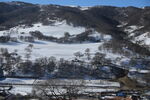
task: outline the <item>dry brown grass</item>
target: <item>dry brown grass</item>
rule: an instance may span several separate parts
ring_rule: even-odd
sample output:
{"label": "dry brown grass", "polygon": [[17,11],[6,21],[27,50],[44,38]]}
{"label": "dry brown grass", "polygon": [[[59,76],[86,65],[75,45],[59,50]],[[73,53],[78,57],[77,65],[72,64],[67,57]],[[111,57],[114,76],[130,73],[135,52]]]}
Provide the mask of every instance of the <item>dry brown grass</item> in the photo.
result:
{"label": "dry brown grass", "polygon": [[136,81],[129,78],[130,77],[124,76],[126,77],[119,78],[118,81],[123,84],[123,87],[121,88],[128,89],[133,89],[137,88],[137,82]]}

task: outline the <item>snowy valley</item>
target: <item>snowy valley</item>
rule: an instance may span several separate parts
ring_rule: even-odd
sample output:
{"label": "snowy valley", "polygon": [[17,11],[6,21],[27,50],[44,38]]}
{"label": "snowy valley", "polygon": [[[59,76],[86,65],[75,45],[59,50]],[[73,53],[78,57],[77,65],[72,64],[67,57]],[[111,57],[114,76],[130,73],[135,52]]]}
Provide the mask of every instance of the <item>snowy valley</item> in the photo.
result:
{"label": "snowy valley", "polygon": [[0,78],[0,83],[2,86],[2,90],[10,86],[10,93],[14,95],[19,94],[25,96],[42,96],[46,100],[48,96],[53,96],[50,98],[55,98],[58,96],[68,96],[76,93],[88,96],[92,95],[96,95],[103,92],[109,93],[110,92],[116,93],[121,90],[129,91],[132,90],[145,92],[149,91],[150,87],[150,77],[149,79],[150,71],[150,31],[149,27],[150,13],[150,8],[148,7],[143,8],[129,7],[96,6],[92,7],[65,6],[53,5],[44,5],[32,4],[21,2],[0,2]]}

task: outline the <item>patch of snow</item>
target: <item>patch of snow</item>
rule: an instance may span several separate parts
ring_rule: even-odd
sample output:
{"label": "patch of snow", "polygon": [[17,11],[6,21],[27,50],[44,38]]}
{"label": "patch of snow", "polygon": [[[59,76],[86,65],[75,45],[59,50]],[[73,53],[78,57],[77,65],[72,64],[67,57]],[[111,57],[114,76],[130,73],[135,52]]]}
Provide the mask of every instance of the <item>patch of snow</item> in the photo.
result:
{"label": "patch of snow", "polygon": [[[49,57],[53,56],[57,59],[63,58],[67,60],[71,60],[75,58],[74,53],[79,52],[81,52],[83,55],[85,51],[88,47],[90,50],[91,57],[92,55],[93,57],[95,53],[98,52],[106,54],[106,58],[110,59],[115,61],[117,57],[124,59],[128,59],[121,56],[123,55],[118,54],[114,54],[114,53],[103,50],[99,51],[98,48],[101,45],[103,45],[103,42],[95,43],[90,43],[74,44],[62,44],[51,42],[46,41],[42,41],[36,40],[38,41],[32,42],[33,46],[30,60],[34,61],[35,59],[45,57]],[[16,43],[11,42],[11,43],[0,44],[0,48],[8,48],[9,53],[10,52],[15,52],[13,51],[17,50],[17,53],[22,56],[23,59],[25,59],[25,55],[26,53],[25,48],[30,44],[32,43],[25,42]],[[118,64],[120,62],[119,60]]]}
{"label": "patch of snow", "polygon": [[123,31],[130,33],[138,29],[138,27],[134,25],[133,26],[129,26]]}
{"label": "patch of snow", "polygon": [[33,84],[35,80],[35,79],[21,78],[5,78],[7,79],[2,80],[4,79],[0,80],[0,83],[4,83],[15,84]]}
{"label": "patch of snow", "polygon": [[20,85],[20,87],[18,84],[17,86],[13,86],[13,88],[14,89],[10,90],[10,93],[17,95],[18,94],[25,96],[32,93],[33,88],[30,86],[24,86]]}
{"label": "patch of snow", "polygon": [[[39,31],[43,33],[43,34],[48,36],[59,37],[57,38],[63,37],[65,32],[69,32],[70,35],[75,35],[79,34],[83,32],[85,32],[86,28],[82,27],[74,27],[73,25],[69,25],[65,22],[67,21],[60,21],[62,22],[58,21],[54,21],[56,22],[50,25],[42,25],[42,23],[39,23],[33,24],[33,27],[29,27],[19,26],[9,29],[12,30],[15,32],[21,33],[23,32],[27,34],[31,31]],[[5,30],[5,31],[0,31],[0,35],[3,35],[4,32],[8,33],[7,32],[9,31],[10,32],[9,30]]]}
{"label": "patch of snow", "polygon": [[150,73],[150,70],[138,70],[139,73]]}
{"label": "patch of snow", "polygon": [[106,92],[111,91],[116,91],[116,89],[108,89],[110,88],[106,89],[104,89],[100,88],[102,89],[98,88],[93,88],[95,89],[91,88],[86,89],[84,91],[88,93],[97,93],[104,92],[108,91]]}
{"label": "patch of snow", "polygon": [[109,35],[103,34],[104,33],[99,33],[95,31],[94,33],[89,35],[89,37],[92,37],[96,39],[97,40],[103,40],[108,41],[112,39],[113,38]]}
{"label": "patch of snow", "polygon": [[[73,57],[75,52],[79,52],[77,51],[83,52],[88,48],[90,49],[93,54],[98,51],[98,46],[102,43],[92,43],[76,44],[60,44],[52,42],[44,41],[35,41],[33,44],[34,46],[32,50],[31,60],[35,60],[36,58],[47,57],[53,56],[59,59],[60,58],[62,58],[69,59]],[[30,44],[32,43],[23,42],[19,42],[21,43],[12,43],[0,44],[0,48],[8,48],[9,51],[12,52],[16,49],[18,50],[18,54],[22,55],[23,56],[24,56],[26,52],[25,53],[25,48]]]}
{"label": "patch of snow", "polygon": [[66,5],[69,7],[73,7],[74,8],[79,7],[75,5]]}
{"label": "patch of snow", "polygon": [[81,7],[80,10],[85,11],[83,10],[87,10],[91,7]]}
{"label": "patch of snow", "polygon": [[[33,46],[30,60],[34,60],[33,61],[38,58],[47,57],[55,56],[54,57],[58,58],[56,59],[63,58],[67,60],[71,60],[75,58],[74,53],[79,52],[80,52],[83,54],[88,47],[90,50],[91,56],[94,56],[95,53],[98,52],[106,54],[106,58],[110,59],[115,61],[118,57],[123,59],[127,59],[125,58],[123,58],[122,55],[113,53],[105,50],[100,50],[99,52],[98,47],[102,45],[103,45],[104,41],[103,42],[95,43],[91,43],[87,42],[80,44],[61,44],[48,41],[44,41],[38,40],[35,39],[35,42],[31,43],[22,41],[17,42],[19,43],[14,42],[2,43],[0,44],[0,48],[8,48],[9,53],[10,52],[15,52],[13,51],[17,50],[17,53],[22,56],[23,59],[25,59],[25,55],[26,53],[25,49],[29,44],[33,44]],[[85,30],[87,29],[83,27],[73,27],[73,25],[69,25],[65,22],[67,21],[58,21],[52,20],[56,22],[53,25],[49,25],[45,26],[40,23],[37,23],[32,26],[34,27],[28,27],[24,25],[15,27],[10,29],[11,30],[0,31],[0,35],[4,35],[4,33],[11,33],[11,37],[30,36],[29,32],[38,30],[42,32],[45,35],[49,36],[60,37],[64,36],[64,32],[68,32],[72,35],[76,35],[86,31]],[[90,35],[88,35],[97,39],[102,39],[106,41],[109,41],[112,37],[109,35],[107,35],[94,31],[94,33]],[[118,64],[121,62],[119,61],[116,63]],[[20,34],[23,32],[24,32],[24,34]]]}
{"label": "patch of snow", "polygon": [[130,67],[130,72],[134,72],[143,73],[150,73],[150,70],[139,69],[134,67],[132,67],[131,69]]}
{"label": "patch of snow", "polygon": [[141,7],[141,9],[145,9],[145,5],[144,7]]}
{"label": "patch of snow", "polygon": [[146,45],[150,45],[150,33],[149,32],[145,32],[147,33],[144,33],[141,35],[137,37],[136,36],[134,41],[142,41],[142,43]]}
{"label": "patch of snow", "polygon": [[63,37],[65,32],[69,32],[70,35],[74,35],[79,34],[85,31],[85,28],[81,27],[74,27],[70,25],[66,24],[66,21],[61,21],[63,22],[56,22],[52,25],[47,26],[43,26],[41,23],[35,24],[34,23],[34,27],[22,29],[18,30],[21,32],[29,33],[31,31],[36,31],[37,30],[41,32],[45,35],[50,36],[59,37],[57,38]]}
{"label": "patch of snow", "polygon": [[149,95],[150,95],[150,91],[149,91],[144,94]]}
{"label": "patch of snow", "polygon": [[133,72],[137,71],[137,69],[133,67],[132,68],[131,67],[129,71],[131,72]]}
{"label": "patch of snow", "polygon": [[[117,82],[112,82],[104,80],[78,80],[64,79],[53,79],[55,80],[51,80],[56,84],[54,85],[65,85],[63,84],[67,85],[66,84],[78,85],[79,82],[79,86],[82,81],[84,82],[82,83],[86,86],[88,86],[83,90],[86,94],[86,92],[97,92],[108,91],[112,91],[116,90],[114,88],[115,86],[116,88],[120,87],[120,84]],[[35,79],[31,79],[17,78],[7,78],[5,79],[0,81],[0,83],[9,83],[13,84],[13,88],[10,92],[13,94],[16,94],[27,95],[32,93],[33,88],[32,84],[35,82],[36,84],[37,81],[37,83],[39,82],[43,82],[46,80],[36,80],[36,83],[35,81]],[[107,87],[107,86],[111,87],[112,86],[113,88],[107,89],[109,88],[101,88],[103,87]],[[31,84],[30,86],[28,85],[20,85],[23,84]],[[75,82],[75,84],[72,84],[72,82]]]}
{"label": "patch of snow", "polygon": [[119,27],[123,27],[129,23],[125,23],[123,22],[119,25],[116,26]]}
{"label": "patch of snow", "polygon": [[124,31],[128,33],[131,33],[135,31],[136,30],[143,28],[145,26],[139,26],[131,25],[133,26],[128,26],[127,29],[126,27]]}
{"label": "patch of snow", "polygon": [[72,5],[68,5],[68,7],[77,8],[79,8],[81,10],[87,10],[91,7],[89,6],[78,6]]}

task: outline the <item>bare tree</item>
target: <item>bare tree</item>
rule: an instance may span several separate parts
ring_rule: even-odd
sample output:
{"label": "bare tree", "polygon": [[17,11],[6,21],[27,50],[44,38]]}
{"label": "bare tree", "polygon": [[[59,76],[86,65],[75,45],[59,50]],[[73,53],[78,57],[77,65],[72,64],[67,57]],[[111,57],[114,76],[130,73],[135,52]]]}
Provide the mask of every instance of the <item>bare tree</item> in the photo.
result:
{"label": "bare tree", "polygon": [[29,44],[25,49],[26,52],[25,57],[28,62],[31,56],[33,45],[31,44]]}
{"label": "bare tree", "polygon": [[106,59],[105,58],[106,55],[102,53],[97,52],[93,58],[92,59],[91,63],[95,68],[99,68],[97,67],[102,66],[108,63],[109,65],[110,61]]}
{"label": "bare tree", "polygon": [[75,59],[79,59],[84,56],[81,52],[76,52],[75,54],[74,52]]}
{"label": "bare tree", "polygon": [[38,82],[35,84],[34,91],[36,91],[36,95],[44,98],[44,100],[72,100],[73,98],[77,98],[78,95],[82,94],[84,87],[84,81],[82,80],[64,80],[50,79],[52,80],[48,80],[44,82]]}
{"label": "bare tree", "polygon": [[85,51],[85,55],[87,58],[87,60],[90,60],[91,59],[90,50],[88,47]]}

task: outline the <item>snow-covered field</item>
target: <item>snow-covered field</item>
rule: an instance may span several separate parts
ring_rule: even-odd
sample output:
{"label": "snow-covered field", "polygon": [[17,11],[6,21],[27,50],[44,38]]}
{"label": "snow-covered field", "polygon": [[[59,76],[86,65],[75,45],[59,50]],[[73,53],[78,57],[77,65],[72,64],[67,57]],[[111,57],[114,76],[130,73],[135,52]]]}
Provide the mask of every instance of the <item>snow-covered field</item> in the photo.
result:
{"label": "snow-covered field", "polygon": [[[105,50],[103,50],[99,51],[98,48],[99,46],[103,45],[104,42],[92,43],[87,42],[83,43],[71,44],[64,44],[47,41],[37,40],[34,41],[36,42],[24,42],[22,41],[16,42],[0,43],[0,48],[7,48],[9,52],[16,52],[16,50],[18,54],[22,56],[23,59],[25,59],[26,52],[25,48],[29,46],[29,44],[32,44],[33,45],[32,49],[31,56],[30,60],[34,61],[35,59],[45,57],[49,57],[53,56],[57,58],[57,59],[62,58],[69,60],[74,59],[74,53],[78,52],[85,53],[85,51],[88,47],[90,50],[91,55],[93,55],[97,52],[100,52],[106,54],[106,58],[110,58],[110,59],[114,60],[118,57],[122,58],[122,60],[125,59],[122,55],[109,52]],[[75,27],[66,23],[66,21],[61,21],[63,22],[55,22],[54,24],[45,26],[40,23],[34,24],[33,27],[17,26],[13,28],[9,29],[11,30],[0,31],[0,36],[4,35],[6,35],[2,33],[10,33],[11,37],[17,37],[17,38],[22,35],[28,36],[30,31],[39,31],[43,33],[44,35],[57,37],[58,38],[63,37],[65,32],[69,32],[71,36],[72,35],[76,35],[86,31],[85,30],[87,29],[83,27]],[[6,78],[8,79],[1,80],[0,83],[18,84],[19,85],[13,85],[14,88],[10,91],[11,93],[15,94],[19,93],[23,95],[26,95],[31,93],[32,91],[32,85],[35,81],[34,79],[24,79],[18,78],[20,79],[14,78]],[[111,91],[115,89],[106,89],[104,88],[108,86],[111,87],[116,87],[116,88],[120,87],[120,84],[116,82],[110,82],[102,80],[85,80],[85,85],[88,87],[94,87],[94,88],[87,88],[85,91],[88,92],[92,92]],[[94,38],[99,39],[102,37],[105,41],[109,41],[111,38],[111,36],[105,35],[101,36],[103,35],[102,34],[95,31],[96,32],[88,36],[92,37],[96,37]],[[24,86],[19,84],[32,84],[29,86],[27,85]],[[70,81],[68,80],[60,80],[62,81],[58,83],[63,83],[63,81]],[[35,80],[38,81],[46,81],[44,80]],[[24,34],[20,34],[23,32],[24,32]],[[95,88],[96,87],[98,87],[100,88]]]}
{"label": "snow-covered field", "polygon": [[[53,57],[59,58],[63,58],[68,59],[73,57],[75,53],[81,51],[79,52],[84,52],[88,47],[91,51],[91,53],[96,53],[94,52],[98,51],[98,46],[102,44],[100,43],[92,43],[76,44],[60,44],[52,42],[44,41],[35,41],[37,42],[33,43],[32,55],[31,59],[33,60],[37,58],[46,57],[55,56]],[[12,52],[15,50],[19,51],[18,52],[18,54],[22,55],[24,57],[26,52],[25,49],[30,43],[24,42],[20,43],[14,43],[0,44],[0,48],[8,48],[9,51]]]}
{"label": "snow-covered field", "polygon": [[[76,84],[72,84],[73,85],[78,85],[79,82],[79,85],[82,81],[84,85],[87,86],[102,86],[100,87],[111,86],[120,87],[120,84],[117,82],[112,82],[105,80],[87,80],[73,79],[53,79],[49,80],[53,82],[54,83],[56,84],[54,85],[64,85],[74,83]],[[4,79],[1,79],[0,83],[4,83],[15,84],[32,84],[30,85],[37,83],[41,82],[41,83],[45,81],[47,79],[33,79],[29,78],[31,79],[25,78],[8,78]]]}
{"label": "snow-covered field", "polygon": [[14,27],[9,30],[1,31],[0,32],[1,36],[4,32],[8,32],[11,31],[11,33],[16,34],[16,33],[20,33],[25,32],[23,33],[27,34],[31,31],[39,31],[43,33],[43,34],[48,36],[59,37],[57,38],[63,37],[65,32],[69,32],[70,35],[75,35],[79,34],[83,32],[85,32],[86,28],[82,27],[75,27],[72,25],[68,25],[65,20],[63,21],[54,21],[54,23],[49,25],[42,25],[42,23],[39,23],[33,24],[33,27],[27,27],[23,25],[22,26],[18,26]]}
{"label": "snow-covered field", "polygon": [[[25,86],[19,85],[15,86],[15,84],[13,88],[10,92],[10,93],[15,94],[27,95],[31,95],[33,90],[35,90],[31,87],[33,86]],[[90,88],[92,87],[81,90],[84,91],[86,93],[96,93],[105,92],[114,91],[118,91],[118,87],[114,88],[101,88],[95,87],[97,88]]]}
{"label": "snow-covered field", "polygon": [[[109,91],[113,91],[118,90],[116,89],[120,87],[120,84],[117,82],[111,82],[104,80],[73,80],[64,79],[60,80],[56,79],[57,80],[50,80],[52,81],[56,84],[54,85],[63,85],[61,86],[68,84],[72,83],[70,82],[74,83],[76,83],[72,85],[77,85],[78,83],[82,83],[80,82],[83,81],[84,86],[88,86],[83,90],[86,92],[96,92]],[[13,88],[10,92],[14,94],[19,94],[19,93],[23,95],[31,94],[33,89],[33,86],[35,86],[31,84],[34,84],[35,84],[39,82],[43,82],[46,80],[40,79],[42,80],[37,79],[39,80],[31,79],[26,79],[22,78],[24,79],[18,78],[20,79],[16,78],[7,78],[5,79],[0,81],[0,83],[6,83],[13,84]],[[106,87],[113,87],[111,88],[104,88]],[[25,84],[29,84],[31,85],[23,85]]]}
{"label": "snow-covered field", "polygon": [[[49,57],[53,56],[59,59],[60,58],[71,59],[74,57],[74,53],[79,52],[84,53],[84,51],[88,48],[90,49],[90,53],[93,54],[94,54],[99,51],[98,49],[99,46],[103,44],[103,42],[95,43],[88,43],[68,44],[60,44],[48,41],[45,41],[35,40],[35,42],[31,43],[22,41],[16,42],[2,43],[0,44],[0,48],[8,48],[8,51],[11,52],[17,50],[17,53],[22,56],[23,60],[24,58],[26,53],[25,49],[29,44],[33,44],[33,46],[31,56],[31,60],[35,60],[37,58],[45,57]],[[58,37],[62,37],[64,36],[64,32],[69,32],[71,36],[72,35],[76,35],[86,31],[86,28],[82,27],[75,27],[66,23],[66,21],[54,21],[54,23],[50,25],[47,25],[45,26],[40,23],[33,24],[33,27],[28,27],[23,25],[21,26],[17,26],[8,30],[0,31],[0,35],[5,35],[8,33],[9,33],[11,37],[18,37],[23,35],[24,36],[28,36],[30,31],[35,31],[37,30],[43,33],[44,35]],[[94,32],[94,33],[90,35],[89,36],[89,37],[93,37],[97,39],[99,39],[103,37],[104,40],[107,41],[111,39],[111,36],[102,34],[95,31]],[[121,55],[108,52],[104,51],[100,51],[102,53],[106,54],[107,59],[108,58],[115,59],[118,57],[121,57]],[[24,34],[20,34],[23,32],[24,32]]]}
{"label": "snow-covered field", "polygon": [[[110,59],[114,60],[118,57],[121,57],[121,55],[117,54],[114,54],[110,52],[104,51],[103,50],[101,51],[98,50],[98,47],[103,44],[102,42],[98,43],[90,43],[74,44],[61,44],[52,42],[44,41],[34,41],[36,42],[31,44],[33,44],[33,46],[30,60],[36,60],[34,59],[45,57],[49,57],[53,56],[57,58],[57,59],[62,58],[66,59],[67,60],[71,59],[75,57],[74,54],[74,53],[79,52],[84,53],[87,48],[91,49],[90,50],[91,55],[93,55],[97,52],[100,52],[106,54],[106,58],[110,58]],[[8,48],[9,52],[13,52],[13,51],[17,50],[17,52],[20,56],[21,54],[24,60],[25,59],[25,55],[26,53],[25,48],[30,44],[32,43],[24,42],[16,43],[12,42],[14,43],[10,42],[12,43],[0,44],[0,48]],[[128,58],[124,58],[122,57],[122,60]]]}
{"label": "snow-covered field", "polygon": [[[43,41],[35,40],[35,42],[33,43],[25,42],[21,41],[18,43],[14,42],[6,43],[2,43],[0,44],[0,48],[8,48],[9,52],[14,52],[12,51],[17,50],[19,55],[21,55],[23,58],[25,54],[25,49],[29,44],[33,44],[34,45],[32,50],[31,59],[33,60],[37,58],[54,56],[57,58],[64,58],[68,59],[72,57],[74,53],[79,51],[82,52],[86,49],[88,48],[91,49],[91,52],[96,52],[98,47],[101,43],[95,43],[75,44],[60,44],[52,42],[47,41]],[[84,33],[86,28],[82,27],[75,27],[66,23],[66,21],[54,21],[54,23],[50,25],[45,25],[47,26],[42,25],[42,23],[39,23],[33,24],[33,27],[29,27],[22,25],[23,26],[18,26],[14,27],[9,30],[0,31],[0,36],[5,35],[8,33],[9,33],[11,37],[18,37],[23,35],[24,36],[29,36],[29,32],[32,31],[39,31],[43,33],[44,35],[58,37],[63,37],[65,32],[69,32],[71,36],[72,35],[76,35],[82,33],[83,31]],[[23,32],[24,32],[24,34],[20,34]]]}

